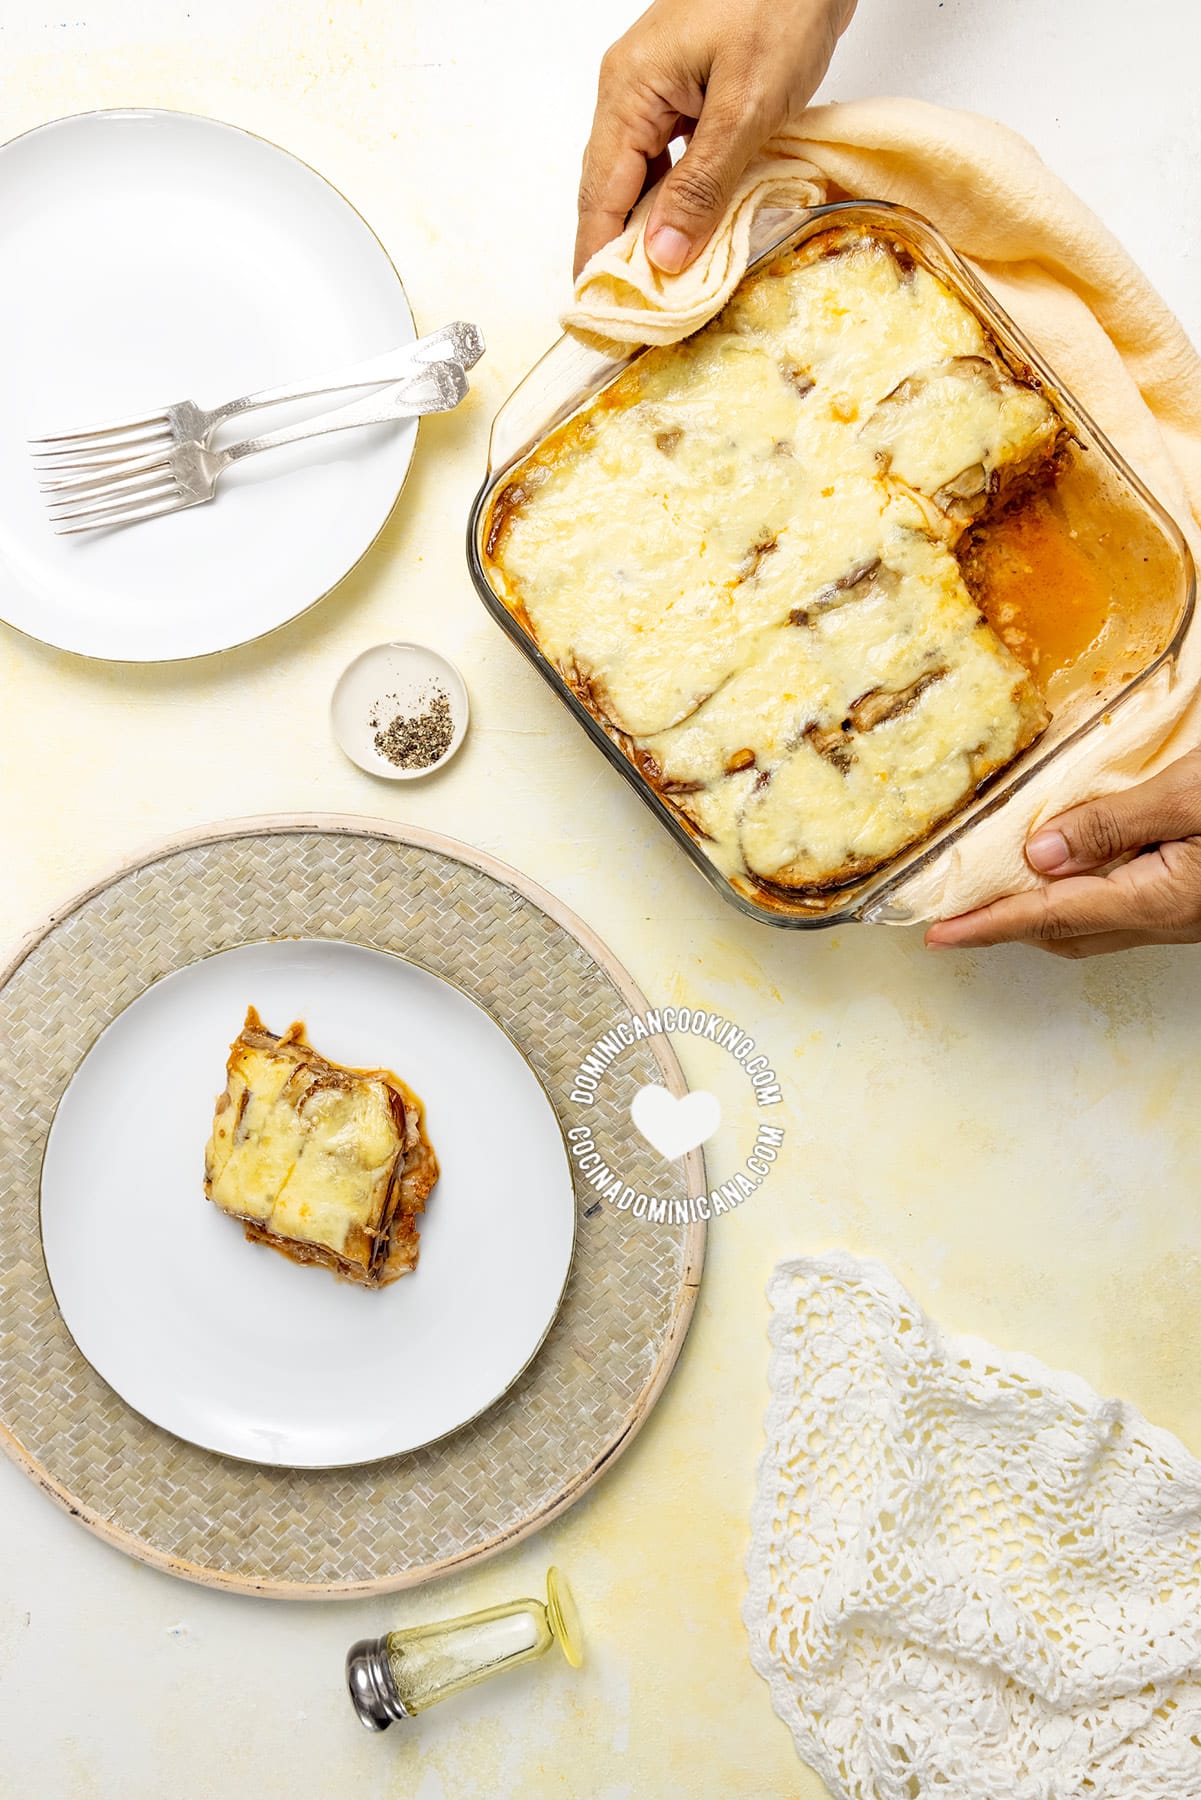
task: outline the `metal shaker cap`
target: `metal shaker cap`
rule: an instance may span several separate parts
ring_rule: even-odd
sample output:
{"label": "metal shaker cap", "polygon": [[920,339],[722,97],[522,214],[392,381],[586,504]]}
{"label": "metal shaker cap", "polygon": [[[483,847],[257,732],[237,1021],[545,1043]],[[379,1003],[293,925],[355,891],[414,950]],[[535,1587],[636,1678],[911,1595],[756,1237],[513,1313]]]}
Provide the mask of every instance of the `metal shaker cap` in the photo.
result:
{"label": "metal shaker cap", "polygon": [[368,1730],[383,1731],[395,1721],[410,1717],[397,1691],[388,1662],[385,1638],[358,1640],[348,1651],[346,1661],[346,1678],[351,1700],[360,1721]]}

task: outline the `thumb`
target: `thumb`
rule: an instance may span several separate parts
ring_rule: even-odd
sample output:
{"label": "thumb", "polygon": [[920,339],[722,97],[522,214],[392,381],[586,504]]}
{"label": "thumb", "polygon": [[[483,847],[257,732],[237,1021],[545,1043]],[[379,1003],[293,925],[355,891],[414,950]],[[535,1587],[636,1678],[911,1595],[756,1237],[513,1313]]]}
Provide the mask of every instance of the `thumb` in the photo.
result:
{"label": "thumb", "polygon": [[1076,806],[1040,827],[1026,844],[1026,857],[1036,872],[1057,877],[1099,868],[1125,854],[1153,844],[1180,840],[1201,832],[1201,755],[1195,752],[1170,765],[1159,774],[1124,791]]}
{"label": "thumb", "polygon": [[738,179],[761,146],[764,134],[758,108],[748,102],[740,86],[714,84],[707,94],[690,145],[663,181],[654,204],[644,243],[651,261],[664,273],[676,274],[689,265],[706,245],[723,218]]}

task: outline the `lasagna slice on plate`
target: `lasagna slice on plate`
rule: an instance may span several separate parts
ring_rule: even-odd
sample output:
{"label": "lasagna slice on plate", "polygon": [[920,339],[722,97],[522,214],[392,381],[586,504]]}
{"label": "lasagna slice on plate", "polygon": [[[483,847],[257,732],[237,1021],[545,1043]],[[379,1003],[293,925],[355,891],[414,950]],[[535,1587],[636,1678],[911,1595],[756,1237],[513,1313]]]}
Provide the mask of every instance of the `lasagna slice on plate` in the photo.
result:
{"label": "lasagna slice on plate", "polygon": [[325,1059],[309,1044],[301,1021],[278,1036],[268,1030],[252,1006],[228,1056],[226,1088],[218,1099],[205,1165],[205,1194],[221,1210],[242,1222],[247,1239],[268,1245],[297,1262],[320,1264],[344,1279],[371,1287],[384,1286],[416,1268],[419,1246],[416,1221],[438,1177],[438,1162],[425,1132],[422,1103],[391,1071],[348,1068]]}

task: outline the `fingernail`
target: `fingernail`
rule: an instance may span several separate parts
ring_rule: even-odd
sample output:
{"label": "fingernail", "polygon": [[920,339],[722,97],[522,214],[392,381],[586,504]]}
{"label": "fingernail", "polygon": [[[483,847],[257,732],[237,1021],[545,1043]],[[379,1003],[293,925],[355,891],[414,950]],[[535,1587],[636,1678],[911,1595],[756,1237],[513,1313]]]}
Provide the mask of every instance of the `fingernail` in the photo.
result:
{"label": "fingernail", "polygon": [[1069,844],[1061,832],[1053,830],[1045,830],[1037,833],[1026,843],[1026,856],[1032,867],[1041,872],[1050,873],[1067,862],[1070,856]]}
{"label": "fingernail", "polygon": [[691,242],[685,234],[674,227],[666,226],[657,229],[647,240],[647,249],[651,259],[661,271],[671,274],[680,272],[688,260],[691,252]]}

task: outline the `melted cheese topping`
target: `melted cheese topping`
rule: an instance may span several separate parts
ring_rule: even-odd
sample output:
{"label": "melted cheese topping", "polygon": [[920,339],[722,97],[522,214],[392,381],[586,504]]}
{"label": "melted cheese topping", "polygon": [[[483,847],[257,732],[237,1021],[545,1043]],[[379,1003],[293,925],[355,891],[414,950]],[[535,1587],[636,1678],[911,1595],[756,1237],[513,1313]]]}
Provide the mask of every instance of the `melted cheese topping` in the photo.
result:
{"label": "melted cheese topping", "polygon": [[321,1245],[342,1256],[353,1227],[370,1233],[377,1225],[402,1144],[387,1085],[376,1075],[327,1086],[308,1080],[304,1065],[276,1051],[242,1044],[235,1046],[226,1093],[216,1116],[207,1159],[211,1198],[223,1211],[261,1224],[278,1236]]}
{"label": "melted cheese topping", "polygon": [[949,548],[1006,477],[1051,455],[1062,427],[1044,396],[1014,380],[971,312],[933,275],[870,234],[826,234],[747,279],[718,319],[684,344],[648,353],[519,469],[495,507],[489,549],[500,592],[523,612],[542,649],[605,721],[645,754],[640,759],[724,870],[797,887],[827,884],[887,858],[927,831],[1036,736],[1047,716],[1027,675],[978,616]]}

